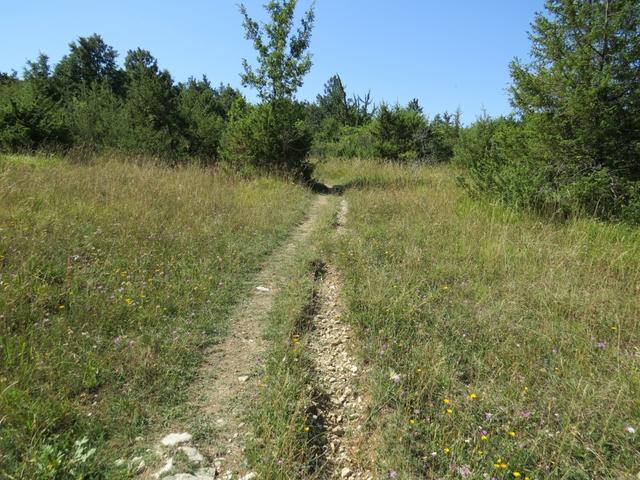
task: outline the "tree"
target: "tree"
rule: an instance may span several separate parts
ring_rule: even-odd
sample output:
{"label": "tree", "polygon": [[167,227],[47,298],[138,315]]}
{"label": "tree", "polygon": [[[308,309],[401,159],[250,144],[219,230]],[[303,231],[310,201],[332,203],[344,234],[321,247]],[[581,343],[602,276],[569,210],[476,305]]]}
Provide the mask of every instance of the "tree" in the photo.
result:
{"label": "tree", "polygon": [[217,157],[221,137],[231,109],[235,101],[240,99],[244,100],[238,91],[229,86],[221,85],[217,88],[213,88],[205,75],[201,81],[191,78],[184,84],[180,84],[180,93],[178,99],[178,108],[187,128],[185,132],[188,142],[188,154],[201,158],[205,162],[210,162]]}
{"label": "tree", "polygon": [[263,103],[255,108],[243,109],[246,118],[235,116],[229,124],[221,146],[222,157],[227,161],[273,170],[288,172],[303,180],[309,180],[312,168],[305,158],[311,146],[311,137],[304,122],[305,108],[294,102],[294,94],[302,84],[302,80],[311,67],[311,57],[308,51],[314,16],[313,6],[303,15],[299,28],[293,33],[293,20],[297,0],[271,0],[265,6],[271,21],[266,24],[260,24],[249,16],[245,6],[239,5],[247,39],[252,41],[257,53],[258,67],[254,68],[243,58],[242,85],[254,87]]}
{"label": "tree", "polygon": [[533,44],[531,52],[532,60],[527,66],[516,59],[510,64],[513,83],[511,89],[512,103],[524,119],[535,124],[535,151],[548,166],[550,176],[563,183],[605,169],[616,175],[638,178],[640,173],[640,3],[636,0],[546,0],[546,13],[537,14],[530,37]]}
{"label": "tree", "polygon": [[331,77],[324,86],[324,94],[317,96],[317,101],[321,114],[324,118],[328,117],[332,117],[342,126],[349,124],[349,105],[345,88],[339,75],[336,74]]}
{"label": "tree", "polygon": [[69,44],[70,52],[62,58],[55,68],[54,76],[60,89],[77,95],[83,89],[99,83],[105,83],[115,92],[121,92],[123,78],[116,61],[118,54],[114,48],[106,44],[100,35],[94,34],[88,37],[79,37],[77,41]]}
{"label": "tree", "polygon": [[313,6],[305,13],[296,32],[292,33],[294,14],[298,0],[271,0],[264,6],[270,17],[271,23],[261,25],[250,17],[244,4],[240,4],[240,10],[244,18],[243,25],[247,39],[252,41],[257,54],[258,66],[256,70],[243,58],[244,72],[241,76],[243,85],[256,88],[261,99],[273,106],[279,101],[290,100],[301,85],[303,77],[308,73],[312,65],[310,53],[308,51],[314,19],[314,11]]}
{"label": "tree", "polygon": [[131,149],[159,155],[177,156],[183,153],[186,148],[186,142],[183,135],[184,127],[182,120],[178,112],[178,89],[174,86],[172,77],[167,70],[160,70],[156,60],[148,50],[137,49],[128,52],[125,62],[126,88],[125,114],[129,128],[129,132],[125,144]]}
{"label": "tree", "polygon": [[395,160],[417,160],[420,155],[420,135],[426,128],[426,121],[423,115],[414,109],[404,108],[398,105],[392,108],[382,104],[375,122],[374,132],[376,140],[376,147],[377,153],[380,157]]}

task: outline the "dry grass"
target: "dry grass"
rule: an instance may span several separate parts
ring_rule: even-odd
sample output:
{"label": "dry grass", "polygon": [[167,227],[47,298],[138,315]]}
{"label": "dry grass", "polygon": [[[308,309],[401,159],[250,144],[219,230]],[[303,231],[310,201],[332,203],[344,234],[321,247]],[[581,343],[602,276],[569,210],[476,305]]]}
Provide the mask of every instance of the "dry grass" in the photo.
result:
{"label": "dry grass", "polygon": [[173,407],[184,401],[184,391],[201,361],[203,349],[226,333],[226,313],[248,289],[247,281],[258,269],[262,260],[302,217],[310,199],[310,193],[289,183],[271,178],[244,179],[191,167],[176,169],[103,161],[87,166],[72,165],[53,159],[0,156],[0,471],[9,478],[117,478],[128,473],[114,468],[114,460],[144,447],[133,439],[175,414]]}

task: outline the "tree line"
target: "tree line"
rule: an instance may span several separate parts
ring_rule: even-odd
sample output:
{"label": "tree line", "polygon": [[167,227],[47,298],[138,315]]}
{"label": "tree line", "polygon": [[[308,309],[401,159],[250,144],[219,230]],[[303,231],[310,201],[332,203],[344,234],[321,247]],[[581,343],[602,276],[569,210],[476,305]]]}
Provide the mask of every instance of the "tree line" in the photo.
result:
{"label": "tree line", "polygon": [[177,83],[149,51],[140,48],[127,51],[122,67],[118,63],[118,52],[97,34],[70,42],[68,53],[54,66],[44,54],[28,62],[21,77],[14,73],[0,75],[0,150],[6,152],[43,151],[80,152],[84,155],[115,150],[127,153],[150,155],[174,163],[195,158],[205,164],[224,162],[240,169],[265,169],[285,172],[307,180],[312,175],[308,154],[350,156],[355,155],[396,159],[430,158],[442,160],[451,158],[454,138],[460,130],[459,114],[436,116],[430,123],[415,99],[407,107],[372,104],[370,94],[349,98],[339,75],[332,76],[314,102],[296,100],[294,95],[311,67],[309,45],[314,19],[313,8],[305,12],[298,29],[294,29],[295,0],[272,0],[265,5],[271,21],[266,26],[252,19],[244,6],[240,6],[246,35],[257,51],[257,65],[243,60],[242,84],[257,89],[259,102],[252,104],[237,89],[225,84],[213,85],[207,77]]}
{"label": "tree line", "polygon": [[308,181],[312,173],[309,156],[369,157],[404,162],[440,162],[452,160],[462,169],[461,182],[472,194],[495,196],[509,205],[521,206],[561,218],[582,213],[640,223],[640,3],[636,0],[545,0],[545,10],[536,15],[531,32],[531,60],[527,64],[517,59],[510,64],[512,83],[510,90],[513,114],[496,118],[483,115],[469,126],[462,126],[459,111],[426,117],[417,99],[405,105],[373,104],[370,93],[349,95],[340,75],[333,75],[314,101],[298,101],[295,96],[312,64],[309,50],[314,18],[313,7],[303,14],[298,26],[293,20],[298,0],[269,0],[265,6],[269,19],[266,23],[256,22],[242,4],[240,8],[246,37],[254,46],[257,56],[255,63],[243,60],[242,84],[256,89],[260,102],[252,103],[230,85],[213,86],[206,77],[176,83],[169,72],[160,68],[149,50],[128,50],[122,67],[117,64],[118,53],[97,34],[71,42],[68,53],[53,67],[44,54],[26,65],[21,79],[17,74],[0,74],[0,151],[75,150],[94,152],[110,150],[147,154],[173,163],[195,158],[205,164],[224,163],[239,169],[280,171]]}

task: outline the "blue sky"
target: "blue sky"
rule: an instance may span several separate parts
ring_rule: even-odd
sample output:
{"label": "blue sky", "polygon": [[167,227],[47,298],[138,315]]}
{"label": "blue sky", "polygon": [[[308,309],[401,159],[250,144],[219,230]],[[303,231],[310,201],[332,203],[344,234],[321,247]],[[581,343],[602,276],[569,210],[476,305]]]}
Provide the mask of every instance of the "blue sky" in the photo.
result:
{"label": "blue sky", "polygon": [[[535,12],[542,10],[544,0],[447,0],[316,0],[316,22],[311,45],[314,65],[297,97],[313,100],[331,74],[340,73],[349,93],[363,94],[370,89],[374,100],[405,103],[416,96],[429,116],[444,110],[454,111],[460,105],[465,122],[471,121],[484,109],[492,115],[508,113],[510,109],[506,88],[509,83],[508,63],[514,56],[527,59],[530,46],[527,33]],[[241,58],[255,58],[250,44],[244,37],[236,0],[184,0],[180,1],[112,0],[108,2],[91,0],[5,0],[0,17],[0,71],[22,70],[26,60],[35,58],[39,52],[47,53],[54,64],[67,52],[69,42],[77,37],[98,33],[119,52],[121,62],[128,49],[140,47],[150,50],[162,68],[167,68],[178,81],[205,74],[215,83],[222,81],[240,87]],[[245,4],[252,16],[263,17],[262,0],[245,0]],[[299,9],[307,8],[311,0],[299,0]],[[252,91],[245,91],[249,98],[254,98]]]}

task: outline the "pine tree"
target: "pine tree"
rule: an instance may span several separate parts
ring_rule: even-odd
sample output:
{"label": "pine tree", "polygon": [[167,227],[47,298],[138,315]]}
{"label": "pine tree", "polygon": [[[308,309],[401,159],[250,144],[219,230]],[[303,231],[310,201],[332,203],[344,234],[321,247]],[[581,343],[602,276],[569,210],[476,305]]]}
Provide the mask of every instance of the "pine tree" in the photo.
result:
{"label": "pine tree", "polygon": [[573,181],[577,177],[591,174],[604,169],[618,175],[637,178],[640,174],[640,5],[637,0],[546,0],[546,13],[538,13],[532,26],[532,62],[526,65],[516,59],[510,66],[514,83],[511,90],[513,104],[534,131],[532,152],[542,158],[550,168],[550,175],[560,181]]}

